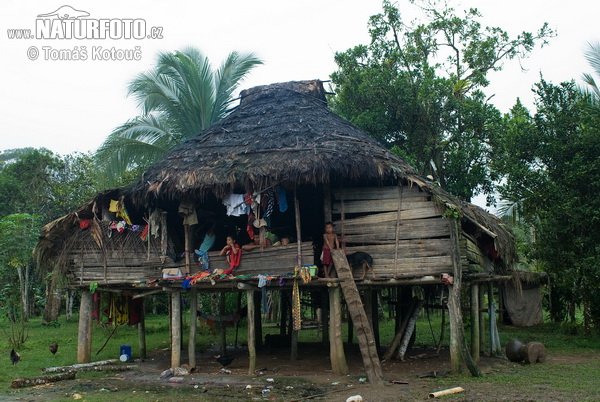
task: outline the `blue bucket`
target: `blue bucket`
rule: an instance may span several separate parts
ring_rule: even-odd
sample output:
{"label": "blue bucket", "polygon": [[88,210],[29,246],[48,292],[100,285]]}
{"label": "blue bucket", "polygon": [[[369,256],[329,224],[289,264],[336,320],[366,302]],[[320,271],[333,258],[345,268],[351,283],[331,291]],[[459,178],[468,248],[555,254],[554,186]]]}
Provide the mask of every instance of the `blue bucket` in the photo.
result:
{"label": "blue bucket", "polygon": [[119,356],[127,355],[127,361],[131,360],[132,358],[132,349],[131,345],[121,345],[120,348]]}

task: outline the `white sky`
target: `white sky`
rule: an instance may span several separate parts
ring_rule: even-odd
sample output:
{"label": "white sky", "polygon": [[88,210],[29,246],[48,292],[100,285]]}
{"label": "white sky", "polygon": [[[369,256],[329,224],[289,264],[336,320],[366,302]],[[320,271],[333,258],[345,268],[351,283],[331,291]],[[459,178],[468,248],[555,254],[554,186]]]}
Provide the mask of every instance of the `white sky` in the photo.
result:
{"label": "white sky", "polygon": [[[216,67],[231,50],[254,51],[266,64],[255,69],[240,88],[291,80],[326,79],[336,68],[333,58],[334,53],[368,41],[367,25],[368,17],[381,11],[381,2],[377,0],[348,1],[310,0],[296,1],[262,0],[198,1],[69,1],[11,1],[0,2],[0,75],[2,79],[2,93],[0,97],[0,150],[23,147],[44,147],[61,154],[94,151],[114,128],[138,114],[133,99],[126,98],[126,85],[136,74],[153,67],[157,52],[193,46],[204,52]],[[529,70],[524,74],[516,62],[507,62],[504,70],[491,76],[493,84],[487,91],[501,111],[506,112],[519,96],[530,107],[533,97],[530,90],[542,71],[546,79],[555,83],[580,77],[583,72],[590,70],[582,55],[587,42],[600,40],[598,25],[599,3],[589,0],[503,0],[465,0],[452,3],[457,10],[475,6],[484,14],[484,24],[501,27],[513,34],[526,30],[535,32],[546,20],[559,34],[545,49],[536,49],[532,57],[522,63]],[[164,39],[159,40],[35,40],[8,40],[6,29],[17,28],[34,29],[36,15],[50,12],[65,4],[90,13],[90,18],[144,18],[148,26],[162,26]],[[72,49],[79,46],[125,49],[141,46],[141,61],[43,61],[43,54],[35,61],[28,60],[27,53],[29,47],[51,46],[56,49]],[[408,1],[401,0],[401,11]]]}

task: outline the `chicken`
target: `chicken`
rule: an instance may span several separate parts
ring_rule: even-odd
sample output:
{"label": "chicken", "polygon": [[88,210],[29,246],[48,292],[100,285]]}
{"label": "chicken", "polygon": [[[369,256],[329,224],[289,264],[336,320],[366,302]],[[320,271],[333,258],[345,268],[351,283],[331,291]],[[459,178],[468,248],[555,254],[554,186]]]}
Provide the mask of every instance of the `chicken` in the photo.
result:
{"label": "chicken", "polygon": [[58,348],[58,343],[54,343],[49,346],[50,353],[51,352],[54,356],[57,352]]}
{"label": "chicken", "polygon": [[231,364],[234,359],[234,357],[230,356],[225,356],[217,355],[213,357],[217,360],[215,361],[219,362],[223,367],[225,367]]}
{"label": "chicken", "polygon": [[22,360],[20,354],[13,349],[12,349],[10,353],[10,359],[13,365],[16,365],[18,361]]}

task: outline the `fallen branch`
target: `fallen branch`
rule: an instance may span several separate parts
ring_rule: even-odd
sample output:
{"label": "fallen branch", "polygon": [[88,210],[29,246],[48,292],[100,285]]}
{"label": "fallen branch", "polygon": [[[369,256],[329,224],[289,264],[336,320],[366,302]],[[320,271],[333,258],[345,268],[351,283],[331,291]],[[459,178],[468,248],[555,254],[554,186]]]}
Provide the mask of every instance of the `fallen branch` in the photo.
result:
{"label": "fallen branch", "polygon": [[19,388],[44,384],[54,382],[66,380],[70,380],[75,379],[76,374],[73,370],[69,372],[46,376],[37,377],[33,378],[20,378],[12,380],[11,388]]}
{"label": "fallen branch", "polygon": [[106,360],[88,363],[77,364],[69,366],[56,367],[42,368],[42,372],[45,373],[66,372],[71,371],[77,371],[82,368],[87,367],[103,366],[116,364],[119,361],[116,359],[110,359]]}

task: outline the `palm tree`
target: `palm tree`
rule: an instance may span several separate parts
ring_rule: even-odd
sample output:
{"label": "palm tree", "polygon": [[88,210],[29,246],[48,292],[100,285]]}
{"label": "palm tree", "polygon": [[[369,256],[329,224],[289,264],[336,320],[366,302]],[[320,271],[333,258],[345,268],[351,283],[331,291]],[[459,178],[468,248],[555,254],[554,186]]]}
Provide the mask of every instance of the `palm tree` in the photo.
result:
{"label": "palm tree", "polygon": [[[588,62],[597,76],[600,77],[600,43],[588,43],[589,47],[585,52],[585,57]],[[593,96],[596,101],[600,101],[600,88],[596,82],[591,74],[585,73],[583,75],[583,81],[589,86]]]}
{"label": "palm tree", "polygon": [[207,57],[193,47],[173,53],[160,53],[154,69],[139,75],[129,84],[128,95],[133,95],[141,109],[141,114],[115,129],[107,138],[96,152],[96,159],[106,173],[109,184],[115,184],[128,172],[145,168],[182,142],[195,136],[207,127],[226,116],[232,109],[232,94],[251,69],[263,62],[253,54],[232,52],[217,70],[213,70]]}

